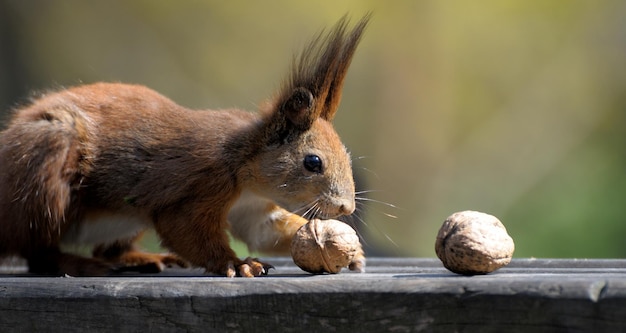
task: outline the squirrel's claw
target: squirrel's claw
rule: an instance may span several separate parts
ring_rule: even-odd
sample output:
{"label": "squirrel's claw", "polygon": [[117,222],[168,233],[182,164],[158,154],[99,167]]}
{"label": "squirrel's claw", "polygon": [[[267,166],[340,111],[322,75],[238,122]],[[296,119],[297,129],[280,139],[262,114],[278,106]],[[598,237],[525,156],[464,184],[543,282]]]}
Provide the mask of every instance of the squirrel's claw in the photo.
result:
{"label": "squirrel's claw", "polygon": [[250,277],[254,276],[267,275],[270,269],[275,267],[269,264],[259,261],[258,258],[253,258],[249,257],[244,260],[244,264],[240,265],[240,276]]}
{"label": "squirrel's claw", "polygon": [[227,266],[226,273],[226,277],[254,277],[263,275],[267,275],[269,270],[275,268],[270,264],[264,263],[255,258],[248,257],[243,261],[235,265],[233,261],[229,261]]}
{"label": "squirrel's claw", "polygon": [[[260,262],[258,263],[262,264],[263,269],[261,273],[263,275],[268,275],[270,269],[274,269],[276,268],[272,265],[267,263]],[[256,260],[258,259],[253,259]]]}

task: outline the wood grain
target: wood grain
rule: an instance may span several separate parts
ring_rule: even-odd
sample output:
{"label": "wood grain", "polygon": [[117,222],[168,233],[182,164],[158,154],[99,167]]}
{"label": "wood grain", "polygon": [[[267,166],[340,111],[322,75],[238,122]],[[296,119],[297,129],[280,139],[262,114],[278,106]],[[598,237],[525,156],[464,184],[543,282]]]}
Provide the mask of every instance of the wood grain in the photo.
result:
{"label": "wood grain", "polygon": [[550,260],[514,259],[510,265],[489,275],[463,276],[450,273],[435,259],[370,259],[367,273],[361,274],[344,271],[335,275],[311,275],[300,270],[286,258],[268,258],[277,268],[269,276],[251,279],[208,276],[197,270],[171,269],[157,275],[124,275],[97,278],[35,277],[25,274],[0,274],[0,332],[49,331],[78,332],[91,331],[116,332],[185,332],[189,331],[232,332],[260,331],[311,332],[450,332],[454,331],[509,332],[616,332],[626,330],[626,260]]}

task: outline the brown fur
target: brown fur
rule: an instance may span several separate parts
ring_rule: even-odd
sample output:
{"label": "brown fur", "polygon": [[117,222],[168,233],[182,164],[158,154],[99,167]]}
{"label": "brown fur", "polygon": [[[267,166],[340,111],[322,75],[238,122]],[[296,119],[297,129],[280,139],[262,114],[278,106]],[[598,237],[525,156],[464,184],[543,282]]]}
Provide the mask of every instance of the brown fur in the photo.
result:
{"label": "brown fur", "polygon": [[[242,230],[267,220],[288,223],[270,225],[282,249],[304,219],[289,212],[314,204],[311,217],[331,218],[354,211],[354,187],[349,156],[330,123],[338,107],[344,78],[352,56],[367,22],[366,16],[349,33],[345,17],[328,34],[318,36],[294,64],[291,75],[275,98],[258,115],[238,110],[194,111],[182,107],[146,87],[126,84],[102,83],[76,87],[47,95],[17,112],[0,136],[0,255],[15,254],[27,258],[31,272],[80,275],[101,275],[121,266],[187,262],[218,274],[252,276],[264,273],[268,266],[255,260],[240,261],[229,246],[227,230],[232,223],[233,229]],[[157,256],[138,253],[131,244],[140,232],[154,226],[164,245],[186,261],[171,256]],[[60,244],[68,242],[95,243],[94,259],[60,252]],[[308,171],[303,164],[304,157],[311,154],[320,156],[324,169],[320,173]],[[257,234],[235,233],[251,244]],[[249,194],[247,204],[236,204],[243,191]],[[272,239],[263,239],[260,246],[267,249]]]}

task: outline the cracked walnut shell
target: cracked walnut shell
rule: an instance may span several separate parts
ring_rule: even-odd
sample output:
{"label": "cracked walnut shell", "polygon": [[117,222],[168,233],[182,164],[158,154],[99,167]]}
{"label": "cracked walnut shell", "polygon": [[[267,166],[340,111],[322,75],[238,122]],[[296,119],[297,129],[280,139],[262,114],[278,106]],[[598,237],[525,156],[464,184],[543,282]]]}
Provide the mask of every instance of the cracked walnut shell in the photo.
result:
{"label": "cracked walnut shell", "polygon": [[466,275],[485,274],[492,272],[508,264],[511,260],[514,250],[514,243],[503,224],[494,216],[476,211],[465,211],[455,213],[446,219],[438,233],[435,245],[435,250],[437,255],[447,269],[453,272]]}
{"label": "cracked walnut shell", "polygon": [[360,248],[360,242],[355,230],[348,225],[340,221],[334,220],[324,220],[314,219],[302,226],[293,237],[291,245],[291,253],[295,264],[305,271],[316,274],[326,273],[338,273],[343,267],[347,267],[350,264]]}

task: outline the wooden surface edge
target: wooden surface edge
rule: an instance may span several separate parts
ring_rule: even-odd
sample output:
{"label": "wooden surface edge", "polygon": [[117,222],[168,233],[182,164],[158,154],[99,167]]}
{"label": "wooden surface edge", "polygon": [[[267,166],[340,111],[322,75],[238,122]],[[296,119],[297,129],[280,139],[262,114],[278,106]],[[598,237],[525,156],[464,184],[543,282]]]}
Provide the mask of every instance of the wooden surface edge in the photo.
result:
{"label": "wooden surface edge", "polygon": [[198,270],[170,270],[157,276],[134,275],[85,278],[0,275],[0,331],[54,331],[75,332],[88,330],[105,331],[222,331],[226,332],[255,330],[364,332],[463,331],[552,332],[557,331],[618,331],[626,329],[626,260],[517,259],[505,268],[490,274],[470,277],[457,275],[445,270],[436,259],[374,258],[369,260],[367,273],[361,274],[344,271],[335,275],[311,275],[301,271],[286,258],[269,258],[278,267],[270,276],[251,279],[231,279],[204,275]]}

